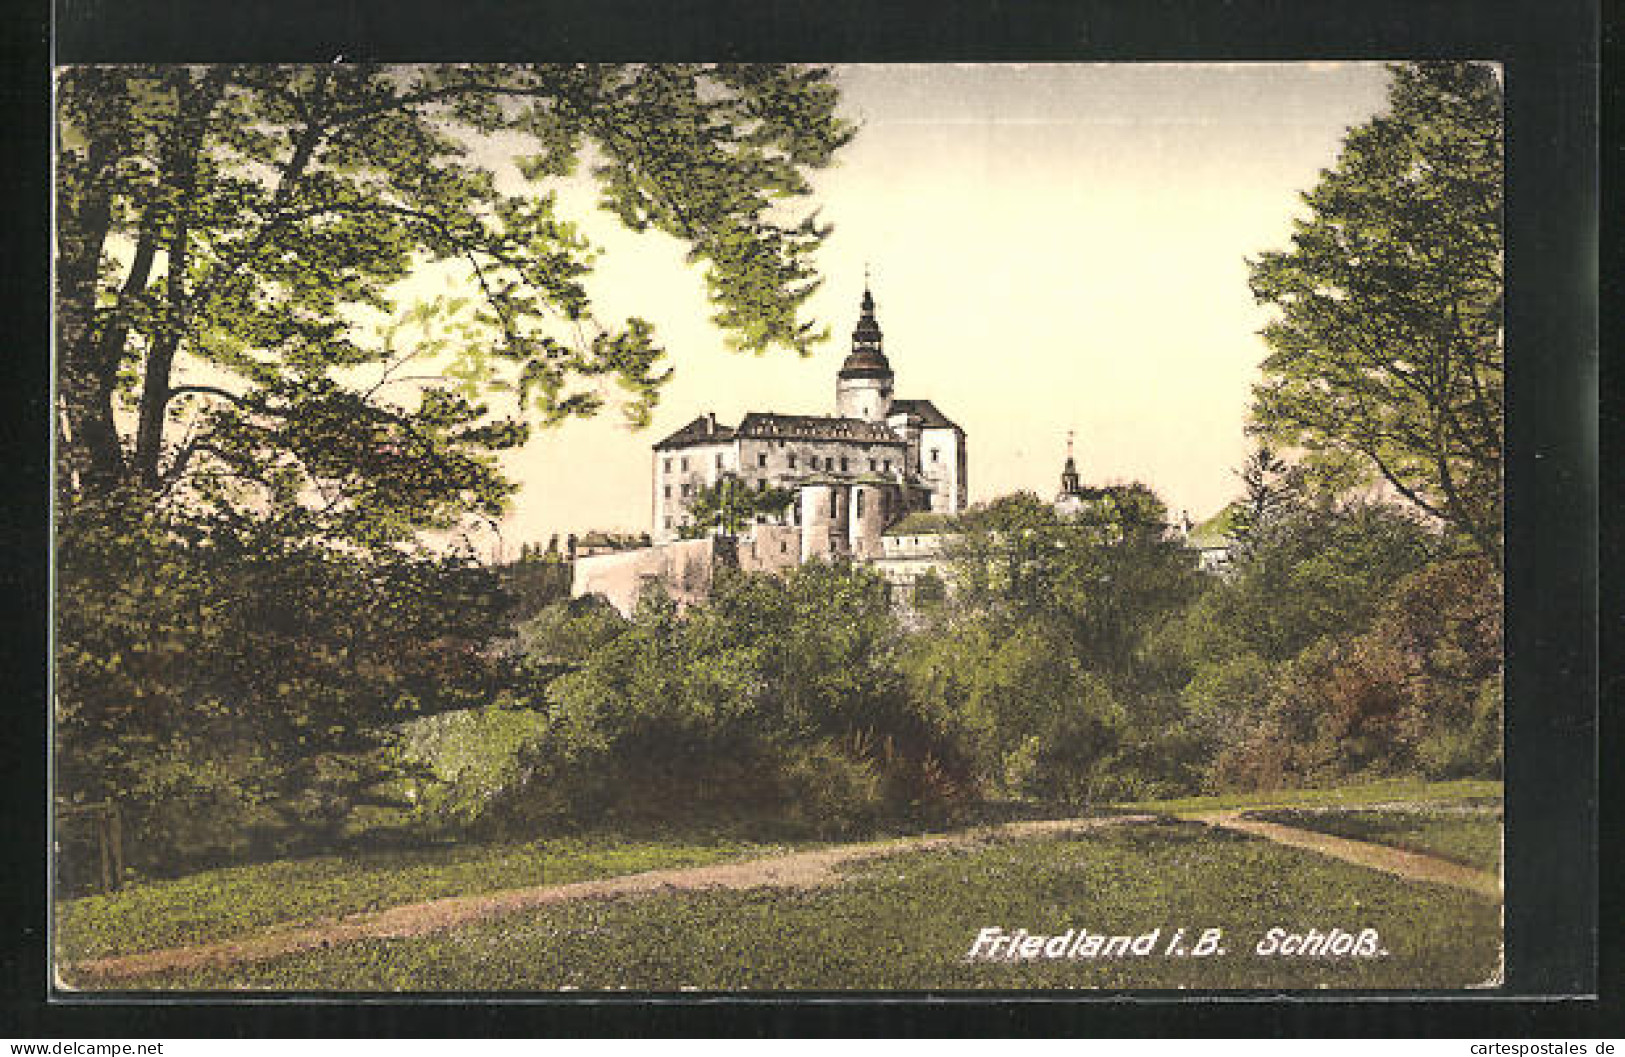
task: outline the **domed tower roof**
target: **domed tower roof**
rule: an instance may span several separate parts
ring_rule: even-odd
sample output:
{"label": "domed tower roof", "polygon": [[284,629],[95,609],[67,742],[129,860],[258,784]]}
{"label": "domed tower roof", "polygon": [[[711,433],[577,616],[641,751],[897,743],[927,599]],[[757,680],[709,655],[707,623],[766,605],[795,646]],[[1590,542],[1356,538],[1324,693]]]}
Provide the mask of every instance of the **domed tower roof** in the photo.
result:
{"label": "domed tower roof", "polygon": [[875,316],[875,302],[866,284],[860,306],[860,316],[853,333],[852,342],[852,351],[843,364],[838,374],[840,379],[890,377],[893,373],[882,347],[882,333]]}

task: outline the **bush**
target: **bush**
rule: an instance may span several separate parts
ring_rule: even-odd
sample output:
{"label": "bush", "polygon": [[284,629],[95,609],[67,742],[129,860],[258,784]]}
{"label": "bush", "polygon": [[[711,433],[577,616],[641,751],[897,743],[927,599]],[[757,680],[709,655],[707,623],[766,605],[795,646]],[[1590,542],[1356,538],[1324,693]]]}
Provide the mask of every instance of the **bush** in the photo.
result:
{"label": "bush", "polygon": [[1495,577],[1482,561],[1452,558],[1401,579],[1365,634],[1323,638],[1280,669],[1264,706],[1256,712],[1244,735],[1221,752],[1212,771],[1216,784],[1254,788],[1338,780],[1352,776],[1417,775],[1436,778],[1498,777],[1501,765],[1501,608]]}
{"label": "bush", "polygon": [[825,742],[796,748],[787,752],[779,767],[778,805],[784,819],[795,829],[819,838],[849,837],[871,829],[887,812],[883,775],[873,761],[854,757],[837,745]]}
{"label": "bush", "polygon": [[546,738],[549,725],[545,714],[503,703],[477,709],[454,711],[412,721],[403,726],[398,751],[410,777],[402,779],[420,825],[432,833],[466,833],[488,838],[519,836],[533,829],[538,820],[550,814],[528,764]]}
{"label": "bush", "polygon": [[522,668],[542,658],[567,661],[568,669],[546,687],[547,730],[521,750],[527,782],[558,824],[573,818],[657,820],[727,814],[829,832],[861,829],[886,813],[919,815],[972,795],[975,779],[952,723],[911,699],[897,663],[903,633],[887,602],[884,580],[866,570],[813,563],[782,576],[735,573],[718,576],[711,600],[682,614],[658,590],[646,594],[630,622],[598,612],[548,610],[521,630]]}
{"label": "bush", "polygon": [[1079,806],[1121,792],[1106,764],[1121,735],[1124,714],[1102,678],[1085,672],[1078,680],[1075,696],[1057,702],[1045,717],[1037,732],[1026,739],[1007,762],[1007,779],[1013,788],[1028,796]]}

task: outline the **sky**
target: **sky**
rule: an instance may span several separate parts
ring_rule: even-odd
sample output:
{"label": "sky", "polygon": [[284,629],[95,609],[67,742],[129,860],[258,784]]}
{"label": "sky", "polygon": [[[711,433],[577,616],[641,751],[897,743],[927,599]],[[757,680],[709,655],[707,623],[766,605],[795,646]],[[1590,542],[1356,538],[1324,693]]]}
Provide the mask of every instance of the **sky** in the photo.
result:
{"label": "sky", "polygon": [[1343,134],[1384,107],[1386,74],[1378,63],[1291,64],[917,65],[838,67],[843,113],[862,128],[829,168],[814,174],[812,201],[835,229],[817,258],[825,283],[808,305],[812,317],[830,328],[830,340],[805,360],[780,349],[761,356],[731,352],[710,320],[701,271],[665,236],[630,234],[595,209],[589,187],[565,187],[560,201],[605,252],[589,285],[602,319],[638,314],[654,322],[675,373],[647,430],[633,431],[612,411],[537,433],[504,463],[520,488],[499,535],[478,545],[507,556],[554,533],[649,529],[651,444],[703,412],[735,424],[749,410],[833,415],[835,374],[848,351],[867,265],[899,397],[929,399],[966,430],[972,503],[1020,490],[1054,495],[1070,430],[1085,483],[1140,481],[1198,521],[1218,511],[1239,490],[1234,470],[1246,455],[1245,415],[1265,348],[1257,332],[1269,317],[1248,292],[1246,258],[1287,244],[1305,192],[1337,157]]}

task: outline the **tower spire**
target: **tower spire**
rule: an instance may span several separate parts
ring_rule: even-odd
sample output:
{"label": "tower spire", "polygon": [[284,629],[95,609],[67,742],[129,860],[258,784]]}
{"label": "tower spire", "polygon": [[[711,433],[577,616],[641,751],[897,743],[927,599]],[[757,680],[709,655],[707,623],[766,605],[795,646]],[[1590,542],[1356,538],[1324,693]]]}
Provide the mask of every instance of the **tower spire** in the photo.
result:
{"label": "tower spire", "polygon": [[869,286],[866,266],[865,286],[860,303],[859,317],[853,332],[851,350],[837,374],[837,403],[842,416],[877,422],[883,421],[890,407],[894,375],[883,349],[883,336],[875,314],[875,302]]}
{"label": "tower spire", "polygon": [[1066,444],[1066,458],[1061,476],[1061,493],[1063,497],[1081,494],[1081,485],[1073,453],[1074,437],[1074,430],[1068,430]]}
{"label": "tower spire", "polygon": [[884,358],[882,332],[875,315],[875,302],[866,277],[865,285],[860,304],[860,314],[852,336],[852,353],[847,362],[848,367],[857,366],[853,361],[861,359],[870,365],[890,369]]}

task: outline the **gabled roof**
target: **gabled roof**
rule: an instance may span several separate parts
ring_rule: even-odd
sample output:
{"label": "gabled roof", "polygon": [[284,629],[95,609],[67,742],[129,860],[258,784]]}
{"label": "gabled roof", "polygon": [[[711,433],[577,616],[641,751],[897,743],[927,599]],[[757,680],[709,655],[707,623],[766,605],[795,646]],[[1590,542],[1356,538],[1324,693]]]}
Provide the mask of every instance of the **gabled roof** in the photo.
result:
{"label": "gabled roof", "polygon": [[1235,528],[1236,504],[1229,504],[1212,517],[1192,527],[1187,536],[1187,541],[1191,546],[1205,549],[1230,547],[1235,542],[1232,534]]}
{"label": "gabled roof", "polygon": [[851,441],[869,443],[903,444],[903,440],[885,425],[854,418],[797,415],[751,412],[746,415],[736,432],[739,437],[782,439],[818,439]]}
{"label": "gabled roof", "polygon": [[689,446],[695,444],[730,440],[736,432],[730,427],[717,423],[712,415],[701,415],[670,435],[654,444],[654,449],[659,450]]}
{"label": "gabled roof", "polygon": [[892,401],[889,414],[905,413],[918,420],[920,425],[925,428],[949,428],[964,432],[958,425],[946,417],[930,400],[897,399]]}

